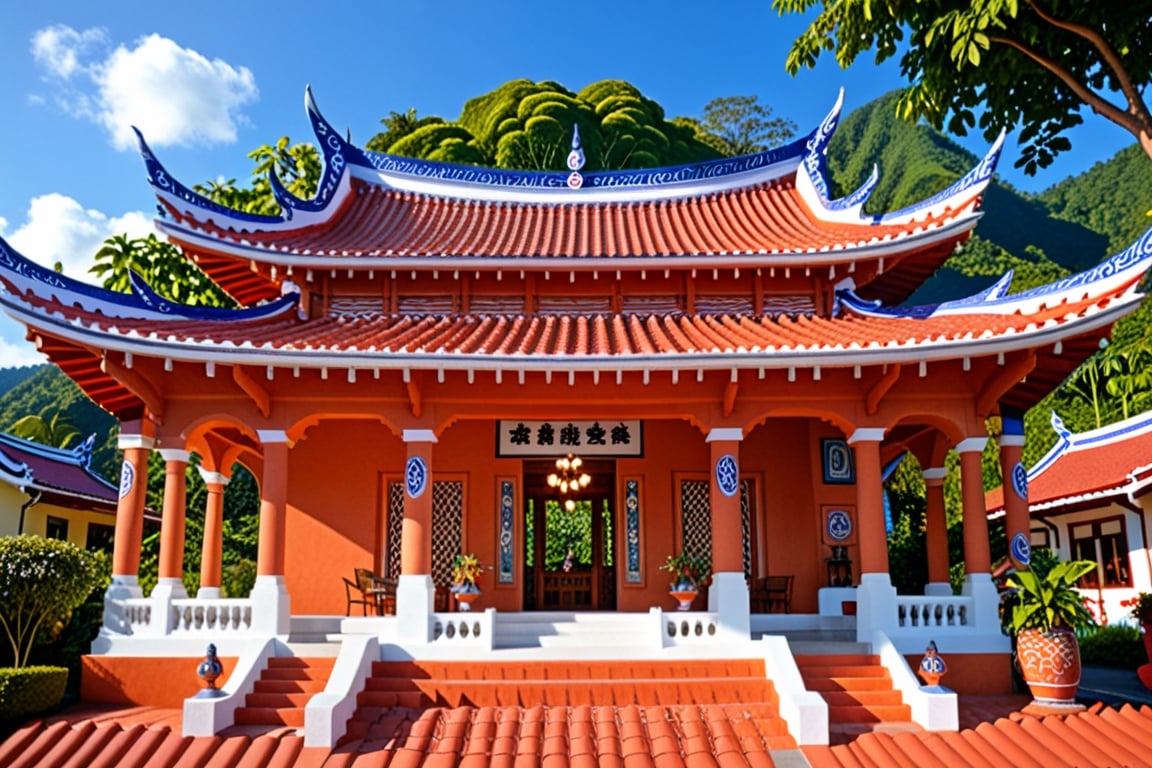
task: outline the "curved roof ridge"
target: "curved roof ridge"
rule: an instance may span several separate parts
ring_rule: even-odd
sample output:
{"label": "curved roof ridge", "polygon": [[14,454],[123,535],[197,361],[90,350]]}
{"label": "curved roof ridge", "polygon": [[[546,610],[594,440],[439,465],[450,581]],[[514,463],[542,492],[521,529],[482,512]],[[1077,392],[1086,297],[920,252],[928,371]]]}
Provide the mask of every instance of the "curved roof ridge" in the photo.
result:
{"label": "curved roof ridge", "polygon": [[1037,313],[1046,307],[1053,308],[1066,303],[1080,303],[1119,292],[1138,291],[1138,282],[1152,264],[1152,228],[1148,228],[1142,236],[1125,250],[1108,258],[1091,268],[1050,283],[1015,294],[1007,294],[1012,275],[1011,270],[986,289],[965,298],[933,304],[910,307],[884,307],[880,303],[862,300],[852,289],[837,290],[837,297],[843,307],[858,315],[917,318],[921,319],[945,315]]}
{"label": "curved roof ridge", "polygon": [[888,224],[907,224],[925,218],[936,218],[949,208],[953,208],[965,201],[981,194],[990,182],[994,174],[1007,134],[1002,131],[980,162],[963,176],[944,190],[922,201],[901,209],[876,217],[877,223]]}
{"label": "curved roof ridge", "polygon": [[181,319],[230,322],[276,316],[291,311],[299,300],[299,293],[289,293],[272,302],[254,307],[234,309],[190,306],[171,301],[157,294],[135,273],[129,274],[134,293],[124,293],[89,284],[46,268],[26,258],[0,237],[0,284],[21,300],[28,294],[46,301],[55,301],[66,306],[73,306],[111,318],[136,319]]}

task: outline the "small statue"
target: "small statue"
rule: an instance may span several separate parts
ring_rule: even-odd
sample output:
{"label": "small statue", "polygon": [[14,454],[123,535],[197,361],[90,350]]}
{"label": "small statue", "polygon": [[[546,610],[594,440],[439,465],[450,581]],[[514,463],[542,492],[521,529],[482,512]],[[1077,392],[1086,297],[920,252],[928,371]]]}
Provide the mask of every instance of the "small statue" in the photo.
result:
{"label": "small statue", "polygon": [[216,688],[215,682],[223,672],[223,667],[217,656],[217,650],[215,644],[209,644],[207,648],[207,655],[197,668],[196,673],[204,683],[206,687],[196,695],[201,698],[211,698],[223,695],[222,691]]}
{"label": "small statue", "polygon": [[939,687],[940,678],[947,672],[947,666],[942,657],[938,656],[938,650],[934,641],[930,641],[925,654],[920,663],[918,673],[928,687]]}

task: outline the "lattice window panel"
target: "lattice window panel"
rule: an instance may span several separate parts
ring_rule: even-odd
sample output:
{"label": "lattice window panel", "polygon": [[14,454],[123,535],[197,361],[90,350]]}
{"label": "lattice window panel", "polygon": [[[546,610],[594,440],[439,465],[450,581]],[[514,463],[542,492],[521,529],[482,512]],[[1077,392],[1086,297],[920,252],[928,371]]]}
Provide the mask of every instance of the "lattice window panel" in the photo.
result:
{"label": "lattice window panel", "polygon": [[[463,483],[458,481],[437,481],[432,483],[433,520],[432,525],[432,574],[434,583],[439,586],[448,586],[451,582],[451,563],[460,551],[463,507]],[[388,489],[388,533],[386,575],[390,578],[399,578],[400,572],[404,488],[402,483],[390,483]]]}
{"label": "lattice window panel", "polygon": [[432,574],[434,583],[442,588],[451,585],[452,562],[461,551],[461,541],[463,502],[463,483],[459,481],[432,482],[433,506],[432,537]]}
{"label": "lattice window panel", "polygon": [[740,482],[740,501],[742,532],[742,560],[743,570],[746,578],[750,578],[752,574],[751,517],[751,502],[750,483],[745,480]]}
{"label": "lattice window panel", "polygon": [[[682,547],[683,551],[712,559],[711,517],[708,482],[699,480],[683,480],[681,484],[681,513]],[[741,496],[740,501],[742,536],[742,565],[746,577],[750,577],[752,569],[751,524],[751,489],[748,481],[741,481]]]}
{"label": "lattice window panel", "polygon": [[682,480],[681,485],[681,526],[683,551],[702,557],[712,558],[711,518],[708,481],[694,480]]}
{"label": "lattice window panel", "polygon": [[404,506],[404,488],[402,483],[388,483],[388,508],[386,577],[393,580],[398,579],[401,571],[401,541]]}

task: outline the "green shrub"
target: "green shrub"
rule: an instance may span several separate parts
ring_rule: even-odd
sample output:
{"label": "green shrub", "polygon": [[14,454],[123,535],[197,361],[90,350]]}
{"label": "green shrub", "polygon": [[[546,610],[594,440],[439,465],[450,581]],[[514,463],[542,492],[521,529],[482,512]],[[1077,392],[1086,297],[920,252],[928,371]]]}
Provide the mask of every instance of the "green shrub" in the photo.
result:
{"label": "green shrub", "polygon": [[244,559],[236,563],[225,567],[222,573],[222,590],[225,596],[231,598],[247,598],[255,584],[257,572],[256,563],[250,560]]}
{"label": "green shrub", "polygon": [[1078,632],[1081,660],[1084,665],[1099,666],[1127,669],[1135,669],[1146,662],[1141,631],[1135,627],[1123,625],[1108,625],[1090,628]]}
{"label": "green shrub", "polygon": [[0,721],[48,711],[60,705],[63,700],[69,671],[63,667],[31,666],[20,668],[0,668]]}
{"label": "green shrub", "polygon": [[34,645],[53,641],[69,623],[73,610],[85,602],[89,595],[102,581],[101,565],[97,556],[68,542],[28,535],[0,537],[0,626],[11,646],[15,667],[21,667],[27,664],[30,651]]}

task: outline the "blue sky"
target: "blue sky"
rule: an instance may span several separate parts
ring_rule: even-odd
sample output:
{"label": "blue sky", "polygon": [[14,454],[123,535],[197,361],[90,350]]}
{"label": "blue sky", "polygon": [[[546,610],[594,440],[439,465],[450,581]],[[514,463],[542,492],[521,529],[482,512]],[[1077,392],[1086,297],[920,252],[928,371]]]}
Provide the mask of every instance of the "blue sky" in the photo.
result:
{"label": "blue sky", "polygon": [[[176,177],[189,184],[215,178],[248,178],[247,151],[286,134],[297,140],[311,139],[302,104],[308,83],[326,117],[362,145],[376,132],[381,116],[413,107],[420,113],[456,118],[466,100],[514,78],[554,79],[574,90],[604,78],[628,80],[674,115],[697,115],[714,96],[754,94],[805,131],[815,126],[844,86],[847,112],[903,84],[894,62],[877,68],[869,57],[844,72],[825,56],[818,69],[789,78],[782,65],[791,40],[803,27],[803,19],[776,17],[768,0],[727,2],[713,6],[670,0],[661,3],[590,0],[581,3],[441,0],[437,2],[252,3],[241,0],[177,2],[31,2],[16,0],[0,9],[0,87],[6,112],[0,131],[0,234],[27,256],[47,264],[62,261],[69,275],[86,280],[93,253],[105,237],[122,232],[146,234],[155,202],[144,181],[140,159],[124,136],[132,123],[142,129],[160,159]],[[1091,115],[1072,137],[1074,149],[1036,179],[1013,170],[1014,137],[1001,164],[1001,174],[1021,190],[1039,191],[1106,158],[1133,141],[1127,133]],[[42,362],[15,322],[0,315],[0,367]],[[977,135],[961,142],[980,155],[986,141]]]}

